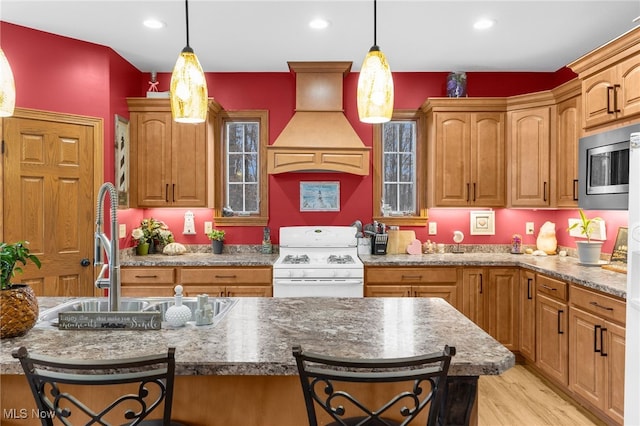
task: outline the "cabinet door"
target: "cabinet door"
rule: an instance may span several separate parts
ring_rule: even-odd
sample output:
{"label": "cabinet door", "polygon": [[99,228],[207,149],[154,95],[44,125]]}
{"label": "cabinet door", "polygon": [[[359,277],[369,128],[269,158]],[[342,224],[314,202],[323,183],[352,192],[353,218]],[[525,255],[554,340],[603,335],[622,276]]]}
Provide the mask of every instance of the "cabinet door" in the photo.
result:
{"label": "cabinet door", "polygon": [[211,297],[222,297],[226,296],[226,286],[206,285],[201,285],[185,284],[183,287],[183,293],[185,297],[195,297],[202,294],[206,294]]}
{"label": "cabinet door", "polygon": [[585,79],[582,84],[584,115],[585,120],[584,127],[588,128],[614,120],[616,117],[613,95],[614,85],[617,79],[617,75],[615,67],[611,67]]}
{"label": "cabinet door", "polygon": [[489,279],[488,282],[488,296],[485,302],[485,309],[487,320],[487,332],[511,351],[516,351],[518,348],[518,325],[519,312],[518,305],[519,271],[515,269],[492,268],[488,270]]}
{"label": "cabinet door", "polygon": [[471,167],[470,178],[471,204],[484,207],[505,207],[505,201],[505,126],[505,113],[474,113],[471,119],[471,146],[470,163]]}
{"label": "cabinet door", "polygon": [[470,158],[470,113],[435,113],[435,164],[431,162],[431,167],[435,167],[438,171],[435,175],[435,195],[434,203],[438,206],[467,206],[471,203]]}
{"label": "cabinet door", "polygon": [[636,55],[622,62],[618,66],[619,81],[621,86],[617,95],[617,104],[623,117],[629,117],[633,115],[640,114],[640,56]]}
{"label": "cabinet door", "polygon": [[135,121],[135,135],[132,139],[132,156],[135,156],[135,167],[131,174],[136,174],[135,188],[131,191],[136,193],[137,205],[141,207],[165,207],[170,205],[169,190],[171,183],[171,114],[164,112],[146,112],[142,113],[131,113],[131,119]]}
{"label": "cabinet door", "polygon": [[365,297],[411,297],[411,285],[365,285]]}
{"label": "cabinet door", "polygon": [[570,323],[569,356],[571,360],[569,371],[569,388],[596,407],[602,410],[605,400],[605,377],[606,357],[602,356],[602,339],[604,335],[604,322],[596,316],[573,307],[570,311]]}
{"label": "cabinet door", "polygon": [[511,164],[510,191],[510,204],[514,207],[544,207],[550,205],[549,191],[550,179],[549,157],[550,153],[550,107],[541,107],[510,112],[510,147],[511,151],[510,160]]}
{"label": "cabinet door", "polygon": [[536,333],[536,364],[546,375],[562,385],[567,386],[568,382],[568,321],[567,317],[568,313],[568,309],[566,304],[545,296],[544,294],[538,293],[536,302],[537,308]]}
{"label": "cabinet door", "polygon": [[605,325],[607,330],[606,337],[606,342],[604,348],[607,359],[607,377],[606,381],[607,387],[604,409],[607,415],[613,419],[619,424],[624,424],[624,389],[625,367],[625,328],[607,321]]}
{"label": "cabinet door", "polygon": [[462,301],[459,308],[463,314],[480,327],[486,330],[485,311],[485,296],[486,286],[484,280],[486,272],[484,268],[464,268],[463,272],[462,287]]}
{"label": "cabinet door", "polygon": [[272,286],[248,286],[244,285],[242,286],[227,286],[225,294],[228,297],[272,297]]}
{"label": "cabinet door", "polygon": [[531,361],[535,361],[536,357],[536,292],[535,273],[531,271],[521,270],[520,275],[520,284],[519,295],[520,305],[519,338],[519,353]]}
{"label": "cabinet door", "polygon": [[450,304],[454,307],[458,308],[457,303],[457,285],[418,285],[412,287],[411,292],[414,297],[438,297],[446,300]]}
{"label": "cabinet door", "polygon": [[205,124],[195,124],[173,123],[172,132],[171,172],[172,180],[168,189],[169,201],[173,207],[206,207],[207,182],[206,177],[207,160]]}
{"label": "cabinet door", "polygon": [[555,165],[555,205],[558,207],[577,207],[578,199],[578,141],[582,134],[580,120],[581,114],[580,101],[580,97],[574,97],[558,104],[556,122],[556,135],[557,141]]}

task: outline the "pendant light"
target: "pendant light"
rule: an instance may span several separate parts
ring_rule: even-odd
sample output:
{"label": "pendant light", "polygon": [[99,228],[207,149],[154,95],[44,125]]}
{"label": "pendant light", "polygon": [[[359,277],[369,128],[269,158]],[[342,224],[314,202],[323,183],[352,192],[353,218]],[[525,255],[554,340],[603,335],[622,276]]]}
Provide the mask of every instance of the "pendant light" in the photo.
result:
{"label": "pendant light", "polygon": [[363,62],[358,81],[357,94],[357,104],[360,121],[367,123],[382,123],[390,121],[393,112],[394,94],[394,89],[391,71],[385,56],[376,44],[376,32],[377,28],[376,15],[377,9],[376,0],[374,0],[374,44],[369,51]]}
{"label": "pendant light", "polygon": [[0,117],[9,117],[13,115],[15,106],[15,100],[16,94],[13,74],[9,63],[2,49],[0,47]]}
{"label": "pendant light", "polygon": [[200,123],[206,121],[207,111],[208,93],[205,76],[202,68],[193,50],[189,45],[189,29],[188,0],[185,0],[186,28],[186,47],[182,50],[173,70],[170,85],[170,97],[172,116],[174,121],[184,123]]}

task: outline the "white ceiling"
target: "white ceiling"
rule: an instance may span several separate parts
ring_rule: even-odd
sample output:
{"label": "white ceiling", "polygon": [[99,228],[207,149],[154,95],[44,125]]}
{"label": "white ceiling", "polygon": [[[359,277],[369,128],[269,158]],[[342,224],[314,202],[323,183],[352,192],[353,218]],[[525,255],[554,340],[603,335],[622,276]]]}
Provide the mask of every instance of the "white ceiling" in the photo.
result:
{"label": "white ceiling", "polygon": [[[378,0],[377,43],[386,55],[393,71],[554,71],[639,24],[631,22],[640,15],[640,0],[535,1],[515,0],[492,1]],[[298,1],[190,0],[189,5],[190,43],[206,72],[257,72],[288,71],[286,61],[353,61],[353,71],[358,71],[366,53],[373,43],[373,0]],[[184,0],[88,0],[64,1],[0,0],[0,18],[4,21],[111,47],[141,71],[170,72],[179,53],[186,44]],[[497,21],[492,29],[482,32],[473,29],[472,24],[478,17],[489,17]],[[324,31],[311,30],[307,23],[316,16],[330,20],[330,26]],[[166,22],[166,28],[149,31],[141,22],[150,16]]]}

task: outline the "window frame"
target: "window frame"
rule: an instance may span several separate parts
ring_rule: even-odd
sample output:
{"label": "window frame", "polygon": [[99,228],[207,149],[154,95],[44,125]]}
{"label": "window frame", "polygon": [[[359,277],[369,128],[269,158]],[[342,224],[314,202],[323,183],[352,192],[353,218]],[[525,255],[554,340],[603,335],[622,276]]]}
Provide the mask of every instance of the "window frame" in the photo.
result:
{"label": "window frame", "polygon": [[[215,133],[219,135],[216,145],[214,160],[215,196],[213,220],[217,226],[267,226],[269,218],[269,201],[266,146],[268,145],[268,110],[252,110],[230,111],[221,110],[215,123],[218,128]],[[259,195],[259,205],[258,212],[247,215],[237,216],[223,216],[223,209],[225,205],[227,186],[227,158],[228,154],[226,150],[226,124],[230,122],[260,122],[258,155],[259,183],[258,187]]]}
{"label": "window frame", "polygon": [[384,180],[383,179],[383,146],[382,139],[383,135],[382,128],[383,124],[377,124],[373,126],[373,195],[372,218],[387,225],[406,226],[426,226],[428,217],[427,203],[426,170],[427,159],[426,154],[426,143],[425,118],[420,110],[394,110],[391,121],[414,121],[416,125],[416,144],[415,148],[416,168],[415,172],[416,178],[416,214],[409,216],[382,216],[380,201],[382,197]]}

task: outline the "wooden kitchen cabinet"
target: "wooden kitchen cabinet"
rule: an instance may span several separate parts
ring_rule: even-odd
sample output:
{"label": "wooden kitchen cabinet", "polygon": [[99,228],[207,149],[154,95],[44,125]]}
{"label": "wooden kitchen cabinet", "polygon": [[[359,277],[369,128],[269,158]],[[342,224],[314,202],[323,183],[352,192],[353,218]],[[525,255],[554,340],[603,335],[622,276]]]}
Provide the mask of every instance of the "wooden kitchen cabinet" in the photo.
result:
{"label": "wooden kitchen cabinet", "polygon": [[569,320],[569,356],[571,360],[569,372],[569,388],[578,397],[600,412],[616,424],[623,424],[624,406],[625,326],[626,307],[624,301],[577,286],[571,286],[571,304]]}
{"label": "wooden kitchen cabinet", "polygon": [[566,387],[568,383],[569,358],[568,353],[568,307],[567,303],[568,287],[567,283],[542,275],[536,274],[536,356],[535,365],[549,378]]}
{"label": "wooden kitchen cabinet", "polygon": [[365,297],[439,297],[444,299],[459,310],[458,304],[459,280],[460,269],[452,267],[448,268],[420,267],[413,268],[379,267],[367,267],[365,269]]}
{"label": "wooden kitchen cabinet", "polygon": [[[212,202],[211,196],[212,174],[209,157],[213,156],[213,132],[207,130],[212,124],[208,123],[194,124],[177,123],[172,120],[169,99],[128,98],[130,117],[130,132],[131,136],[130,155],[130,203],[132,207],[209,207]],[[215,115],[210,108],[210,116]]]}
{"label": "wooden kitchen cabinet", "polygon": [[[549,105],[535,106],[522,109],[510,110],[508,114],[508,136],[509,158],[508,176],[509,200],[507,204],[511,207],[550,207],[550,157],[551,139],[550,124],[553,99],[552,100],[550,93],[540,93],[540,103],[549,103]],[[517,102],[529,102],[536,104],[536,95],[527,95],[524,99],[519,96]]]}
{"label": "wooden kitchen cabinet", "polygon": [[427,114],[428,142],[428,171],[429,205],[437,207],[466,207],[470,206],[501,207],[505,205],[505,189],[506,185],[505,170],[505,100],[500,98],[455,99],[450,98],[436,98],[427,100],[423,107]]}
{"label": "wooden kitchen cabinet", "polygon": [[535,362],[536,356],[536,275],[533,271],[525,270],[521,270],[520,273],[519,293],[518,291],[520,313],[519,324],[519,353],[530,361]]}
{"label": "wooden kitchen cabinet", "polygon": [[640,33],[640,29],[636,28],[580,58],[567,66],[578,74],[582,82],[583,127],[587,130],[619,123],[628,123],[640,114],[640,47],[637,42]]}
{"label": "wooden kitchen cabinet", "polygon": [[506,347],[513,351],[518,350],[519,288],[519,270],[511,268],[464,268],[462,275],[462,301],[461,312],[473,321]]}
{"label": "wooden kitchen cabinet", "polygon": [[241,297],[245,296],[258,297],[272,297],[272,272],[271,267],[182,267],[178,268],[166,267],[147,267],[141,268],[123,267],[121,270],[122,296],[138,297],[151,296],[174,296],[174,286],[180,283],[183,287],[183,296],[194,297],[200,294],[207,294],[218,297]]}

